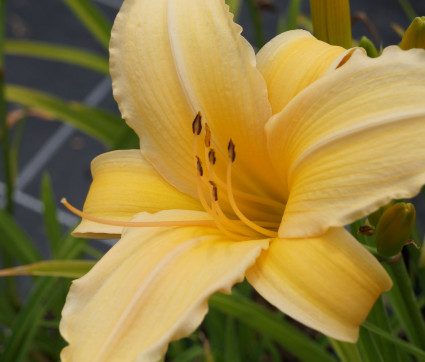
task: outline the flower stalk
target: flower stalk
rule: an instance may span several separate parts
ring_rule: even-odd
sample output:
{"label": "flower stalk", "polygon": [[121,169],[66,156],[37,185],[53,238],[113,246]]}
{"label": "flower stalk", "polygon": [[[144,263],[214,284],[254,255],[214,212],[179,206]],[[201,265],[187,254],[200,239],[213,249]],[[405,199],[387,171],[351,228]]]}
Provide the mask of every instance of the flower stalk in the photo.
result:
{"label": "flower stalk", "polygon": [[332,45],[338,45],[348,49],[352,47],[351,24],[351,17],[349,0],[310,0],[311,14],[315,36],[320,40],[324,41]]}
{"label": "flower stalk", "polygon": [[387,294],[396,314],[397,314],[402,325],[405,329],[409,340],[419,348],[425,349],[425,324],[413,292],[413,288],[406,269],[403,259],[395,257],[394,261],[384,265],[394,282],[394,286]]}

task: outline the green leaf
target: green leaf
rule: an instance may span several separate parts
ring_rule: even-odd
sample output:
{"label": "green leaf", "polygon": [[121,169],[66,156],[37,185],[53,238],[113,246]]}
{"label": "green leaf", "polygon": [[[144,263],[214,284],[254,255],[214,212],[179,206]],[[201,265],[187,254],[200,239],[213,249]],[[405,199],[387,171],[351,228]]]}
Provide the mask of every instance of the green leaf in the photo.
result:
{"label": "green leaf", "polygon": [[95,265],[96,261],[78,260],[49,260],[32,264],[21,266],[0,270],[0,277],[8,276],[25,275],[47,276],[71,278],[78,278],[84,275]]}
{"label": "green leaf", "polygon": [[109,112],[86,106],[74,101],[65,101],[51,95],[29,88],[12,85],[6,85],[6,99],[10,102],[18,103],[41,112],[53,118],[57,118],[67,122],[83,132],[87,133],[112,146],[120,136],[126,134],[128,128],[119,115]]}
{"label": "green leaf", "polygon": [[[56,278],[50,278],[42,277],[37,280],[26,303],[17,315],[11,329],[12,333],[8,335],[4,342],[2,353],[0,356],[0,361],[3,362],[15,361],[13,362],[27,361],[29,350],[33,344],[43,321],[43,317],[49,309],[49,303],[46,301],[50,301],[57,291],[62,292],[62,288],[58,288],[58,282]],[[68,235],[60,244],[57,256],[65,259],[66,258],[72,258],[81,253],[85,246],[81,239],[78,239]]]}
{"label": "green leaf", "polygon": [[329,339],[341,362],[363,362],[361,358],[360,354],[356,345],[351,343],[339,341],[331,338],[329,338]]}
{"label": "green leaf", "polygon": [[301,0],[291,0],[287,8],[287,14],[286,18],[280,18],[279,21],[279,25],[278,29],[279,33],[290,30],[297,29],[298,26],[297,21],[300,12],[301,4]]}
{"label": "green leaf", "polygon": [[384,362],[381,352],[377,347],[373,338],[369,331],[362,327],[361,326],[359,334],[359,339],[357,343],[357,346],[361,356],[362,356],[362,362]]}
{"label": "green leaf", "polygon": [[412,344],[398,338],[366,321],[363,323],[363,327],[364,327],[371,332],[380,336],[390,341],[401,349],[405,351],[414,355],[422,360],[425,359],[425,352]]}
{"label": "green leaf", "polygon": [[57,219],[56,207],[50,179],[49,175],[45,173],[42,179],[42,190],[41,190],[43,205],[43,209],[45,226],[48,238],[53,252],[52,254],[55,255],[58,247],[58,245],[62,238],[62,234],[61,227]]}
{"label": "green leaf", "polygon": [[[187,349],[182,353],[171,361],[176,362],[192,362],[198,360],[196,359],[205,355],[204,351],[202,347],[198,345],[196,345]],[[204,360],[206,359],[201,359]]]}
{"label": "green leaf", "polygon": [[28,56],[54,61],[58,61],[86,68],[98,72],[102,74],[109,75],[109,64],[107,56],[99,55],[89,51],[84,50],[74,47],[33,41],[19,40],[8,40],[5,44],[5,51],[7,55]]}
{"label": "green leaf", "polygon": [[2,250],[6,251],[9,255],[14,257],[18,260],[20,264],[28,264],[36,262],[42,259],[42,258],[30,239],[22,230],[18,224],[8,214],[2,210],[0,210],[0,243]]}
{"label": "green leaf", "polygon": [[410,0],[398,0],[399,3],[403,10],[410,20],[411,21],[413,21],[414,18],[418,16],[417,15],[415,11],[409,1]]}
{"label": "green leaf", "polygon": [[239,320],[243,323],[252,327],[277,342],[290,353],[301,360],[307,362],[335,362],[335,359],[321,346],[315,341],[305,335],[284,319],[280,318],[278,314],[269,311],[248,299],[236,294],[229,296],[217,293],[210,298],[209,303],[212,308],[217,309]]}
{"label": "green leaf", "polygon": [[79,19],[99,42],[103,45],[105,49],[108,49],[111,29],[111,25],[101,12],[95,7],[91,1],[85,0],[63,0],[66,5],[70,8]]}
{"label": "green leaf", "polygon": [[225,352],[224,350],[225,361],[229,361],[238,362],[242,361],[240,354],[238,338],[237,339],[236,324],[234,318],[228,316],[226,320],[225,333]]}
{"label": "green leaf", "polygon": [[37,281],[26,304],[17,316],[11,329],[12,333],[5,339],[0,361],[3,362],[11,361],[18,362],[27,360],[26,357],[32,341],[36,334],[38,327],[47,308],[45,303],[43,303],[43,299],[49,295],[53,290],[56,280],[52,278],[42,278]]}
{"label": "green leaf", "polygon": [[235,22],[238,18],[241,5],[241,0],[226,0],[226,2],[229,6],[229,8],[230,12],[234,14],[234,16]]}
{"label": "green leaf", "polygon": [[3,292],[1,293],[0,294],[0,325],[2,325],[10,327],[12,324],[14,319],[15,313],[15,311],[10,302],[8,296],[4,294],[4,292]]}

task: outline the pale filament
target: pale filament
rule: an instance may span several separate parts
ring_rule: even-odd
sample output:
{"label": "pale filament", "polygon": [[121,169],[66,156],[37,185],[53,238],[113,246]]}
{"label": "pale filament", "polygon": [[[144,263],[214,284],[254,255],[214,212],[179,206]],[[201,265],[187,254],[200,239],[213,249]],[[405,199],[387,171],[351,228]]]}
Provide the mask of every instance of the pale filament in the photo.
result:
{"label": "pale filament", "polygon": [[[210,173],[214,173],[212,167],[215,162],[211,162],[210,157],[209,151],[212,150],[211,145],[211,131],[207,123],[205,123],[205,132],[204,145],[205,143],[204,154],[205,160],[209,160],[208,165],[209,178],[214,180],[218,185],[224,189],[227,187],[226,184],[218,175],[214,174],[214,176]],[[283,212],[285,206],[283,203],[273,200],[264,198],[251,194],[235,189],[233,192],[235,195],[246,200],[261,204],[275,208],[277,212]]]}
{"label": "pale filament", "polygon": [[[210,148],[209,150],[205,147],[205,159],[208,160],[208,169],[209,179],[212,210],[215,212],[218,218],[221,222],[229,227],[235,231],[241,232],[244,234],[252,234],[252,229],[247,230],[247,226],[239,220],[233,220],[228,218],[226,214],[222,211],[217,197],[218,189],[216,185],[217,176],[213,168],[216,159],[214,149]],[[276,228],[280,225],[272,222],[264,222],[268,225],[265,226],[277,227]],[[205,142],[205,146],[210,146],[210,143]],[[223,183],[224,187],[223,188],[224,190],[227,186]],[[210,132],[208,128],[206,139],[209,132]],[[204,125],[207,126],[207,124]]]}
{"label": "pale filament", "polygon": [[278,233],[274,231],[267,229],[263,228],[247,218],[240,210],[235,201],[232,191],[231,171],[232,165],[235,159],[235,154],[234,145],[231,139],[228,146],[229,154],[227,169],[227,192],[229,201],[232,208],[235,213],[239,218],[243,222],[248,226],[259,233],[273,238],[277,237]]}
{"label": "pale filament", "polygon": [[193,156],[195,161],[197,184],[197,191],[200,202],[206,212],[214,219],[215,225],[218,229],[226,235],[233,239],[240,239],[242,235],[231,232],[227,229],[221,224],[220,219],[216,213],[208,204],[205,198],[202,185],[204,174],[200,158],[197,155],[198,137],[202,129],[201,116],[199,112],[193,121],[192,128],[194,136],[193,141]]}
{"label": "pale filament", "polygon": [[68,210],[84,219],[98,223],[112,226],[129,227],[150,227],[173,226],[195,226],[214,227],[215,225],[214,220],[182,220],[150,221],[137,222],[129,221],[124,221],[110,220],[97,217],[88,214],[78,209],[73,206],[64,198],[62,198],[61,202]]}

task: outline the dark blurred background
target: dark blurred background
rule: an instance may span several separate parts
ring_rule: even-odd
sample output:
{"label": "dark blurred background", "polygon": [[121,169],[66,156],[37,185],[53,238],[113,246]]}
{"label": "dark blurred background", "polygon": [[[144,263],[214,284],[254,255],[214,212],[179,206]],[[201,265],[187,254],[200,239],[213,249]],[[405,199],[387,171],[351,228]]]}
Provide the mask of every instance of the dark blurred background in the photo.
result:
{"label": "dark blurred background", "polygon": [[[67,125],[58,121],[29,116],[24,129],[22,146],[19,157],[19,175],[15,197],[15,212],[17,220],[48,258],[41,212],[40,191],[41,178],[44,172],[48,172],[51,177],[55,195],[58,201],[65,195],[75,206],[82,207],[91,180],[90,171],[90,162],[97,155],[107,150],[104,145]],[[112,96],[110,78],[82,68],[61,63],[19,56],[6,56],[6,83],[26,86],[50,93],[67,100],[74,100],[93,106],[118,111]],[[107,56],[107,52],[98,43],[62,1],[58,0],[8,0],[7,37],[11,39],[27,39],[81,47]],[[358,39],[365,34],[378,45],[388,46],[400,42],[400,37],[390,25],[395,24],[404,29],[410,24],[409,19],[402,9],[398,0],[351,0],[353,19],[353,36]],[[288,5],[288,0],[261,0],[263,21],[267,40],[276,34],[279,15],[284,14]],[[91,0],[112,22],[123,0]],[[238,21],[244,28],[244,35],[253,44],[255,39],[250,16],[247,6],[243,4]],[[79,220],[61,207],[59,217],[64,228],[69,228]],[[411,4],[418,15],[425,15],[425,0],[411,0]],[[0,173],[0,203],[4,203],[3,169]],[[94,245],[102,249],[109,247],[107,242],[97,241]],[[304,13],[308,14],[308,0],[304,0],[302,6]],[[20,107],[10,103],[9,112]]]}

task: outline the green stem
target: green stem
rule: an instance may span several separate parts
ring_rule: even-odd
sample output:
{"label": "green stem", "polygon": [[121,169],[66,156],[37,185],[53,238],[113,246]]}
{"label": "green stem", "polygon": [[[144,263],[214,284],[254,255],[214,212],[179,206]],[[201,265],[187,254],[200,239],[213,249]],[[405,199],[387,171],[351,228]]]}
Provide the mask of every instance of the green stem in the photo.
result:
{"label": "green stem", "polygon": [[4,78],[5,73],[4,64],[5,30],[6,32],[6,6],[7,0],[0,0],[0,114],[1,132],[2,136],[1,140],[2,146],[3,163],[5,182],[6,205],[5,209],[9,214],[13,214],[13,176],[10,162],[9,143],[9,134],[6,119],[6,108]]}
{"label": "green stem", "polygon": [[406,331],[406,333],[410,341],[418,347],[425,350],[425,324],[412,289],[412,285],[407,272],[403,259],[402,258],[392,263],[385,264],[386,269],[394,281],[394,287],[387,293],[395,312]]}

